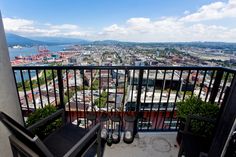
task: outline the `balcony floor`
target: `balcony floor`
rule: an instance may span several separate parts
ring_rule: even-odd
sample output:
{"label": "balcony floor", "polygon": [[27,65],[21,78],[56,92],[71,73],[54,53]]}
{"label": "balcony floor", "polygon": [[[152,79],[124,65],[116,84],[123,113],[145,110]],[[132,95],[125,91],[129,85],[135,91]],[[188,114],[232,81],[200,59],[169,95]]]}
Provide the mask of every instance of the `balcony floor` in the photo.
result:
{"label": "balcony floor", "polygon": [[139,133],[139,138],[135,138],[133,143],[131,144],[127,144],[123,142],[123,140],[118,144],[114,144],[111,146],[105,146],[104,155],[104,157],[155,157],[176,157],[178,154],[179,147],[176,141],[176,132],[157,132],[155,133]]}

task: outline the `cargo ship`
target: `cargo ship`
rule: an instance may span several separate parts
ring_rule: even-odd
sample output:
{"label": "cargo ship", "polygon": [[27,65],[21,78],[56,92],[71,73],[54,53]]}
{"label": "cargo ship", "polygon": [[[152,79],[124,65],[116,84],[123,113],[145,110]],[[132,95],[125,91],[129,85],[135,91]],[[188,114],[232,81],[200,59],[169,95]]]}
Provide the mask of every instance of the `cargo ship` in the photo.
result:
{"label": "cargo ship", "polygon": [[38,52],[41,53],[45,53],[50,52],[45,46],[39,46],[38,48]]}

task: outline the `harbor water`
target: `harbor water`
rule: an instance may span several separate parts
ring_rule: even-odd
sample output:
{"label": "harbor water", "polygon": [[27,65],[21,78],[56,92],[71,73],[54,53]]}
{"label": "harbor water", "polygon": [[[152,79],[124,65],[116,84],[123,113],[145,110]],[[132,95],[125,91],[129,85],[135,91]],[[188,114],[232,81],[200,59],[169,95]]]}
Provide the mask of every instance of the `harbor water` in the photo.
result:
{"label": "harbor water", "polygon": [[[9,55],[11,60],[15,58],[16,56],[20,56],[24,57],[38,54],[39,53],[38,50],[38,46],[32,46],[34,47],[30,47],[14,48],[10,48],[9,46]],[[65,48],[69,46],[70,45],[54,45],[52,46],[46,46],[46,47],[49,51],[49,53],[61,51]]]}
{"label": "harbor water", "polygon": [[[24,57],[39,54],[38,50],[38,46],[34,46],[32,47],[13,48],[10,48],[9,46],[9,55],[11,60],[15,59],[15,57],[20,56]],[[53,52],[63,51],[63,49],[68,47],[71,45],[54,45],[52,46],[46,46],[46,47],[49,51],[49,53],[55,53]],[[21,82],[22,80],[20,73],[20,71],[14,71],[15,79],[16,77],[16,82]],[[22,72],[24,81],[29,80],[29,76],[28,71],[24,70]],[[36,76],[36,71],[34,70],[30,70],[31,78],[37,77]],[[47,66],[47,64],[44,65]],[[27,66],[26,64],[25,66]],[[29,64],[28,66],[30,66]]]}

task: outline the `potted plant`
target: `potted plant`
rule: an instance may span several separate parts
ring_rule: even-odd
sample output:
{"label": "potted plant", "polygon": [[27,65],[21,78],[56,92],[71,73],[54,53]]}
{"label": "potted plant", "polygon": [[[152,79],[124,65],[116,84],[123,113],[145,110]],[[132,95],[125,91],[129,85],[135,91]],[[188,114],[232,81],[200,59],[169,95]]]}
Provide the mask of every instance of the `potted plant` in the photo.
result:
{"label": "potted plant", "polygon": [[[56,107],[51,105],[48,105],[43,108],[36,109],[35,111],[30,114],[26,122],[27,127],[28,126],[32,125],[40,120],[49,116],[57,111],[57,109]],[[33,133],[38,135],[40,138],[44,139],[48,135],[57,129],[62,125],[62,119],[58,118],[59,119],[54,120],[45,126],[43,127],[39,127],[36,129],[32,130]]]}
{"label": "potted plant", "polygon": [[[193,97],[189,97],[183,101],[179,102],[177,102],[177,116],[180,120],[179,130],[177,134],[177,141],[180,145],[182,138],[182,132],[184,129],[186,121],[189,115],[195,115],[195,116],[207,118],[212,119],[216,119],[217,115],[218,117],[219,110],[219,106],[215,104],[211,104],[210,102],[205,102],[203,101],[199,98],[195,96],[191,96]],[[193,121],[191,130],[193,134],[202,136],[209,137],[212,135],[212,131],[214,127],[214,125],[210,125],[202,122],[197,121]]]}

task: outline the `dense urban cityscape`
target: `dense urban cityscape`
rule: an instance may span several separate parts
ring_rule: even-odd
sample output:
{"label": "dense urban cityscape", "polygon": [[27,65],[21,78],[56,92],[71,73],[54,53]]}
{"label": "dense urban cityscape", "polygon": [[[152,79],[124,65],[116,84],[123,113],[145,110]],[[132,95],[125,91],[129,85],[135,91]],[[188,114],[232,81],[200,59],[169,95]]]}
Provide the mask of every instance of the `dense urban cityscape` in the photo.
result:
{"label": "dense urban cityscape", "polygon": [[[179,47],[178,44],[162,44],[134,43],[136,44],[128,43],[124,44],[118,42],[118,44],[93,44],[79,45],[67,46],[63,50],[56,52],[51,52],[44,46],[39,46],[37,55],[25,56],[23,50],[21,55],[17,56],[11,61],[13,65],[36,64],[44,64],[59,63],[62,65],[91,65],[104,66],[108,65],[112,66],[117,65],[152,66],[171,66],[169,65],[178,66],[223,66],[230,67],[234,68],[236,60],[236,56],[235,55],[236,49],[234,44],[232,44],[234,48],[230,49],[229,50],[228,46],[217,48],[203,48],[196,46],[191,46],[183,44]],[[18,45],[11,47],[15,48],[23,48]]]}
{"label": "dense urban cityscape", "polygon": [[236,0],[197,0],[193,1],[185,0],[178,1],[168,0],[101,0],[97,1],[91,0],[82,1],[44,0],[37,1],[23,0],[0,0],[0,156],[11,157],[130,157],[236,157],[236,8]]}
{"label": "dense urban cityscape", "polygon": [[[175,44],[167,45],[169,44],[117,43],[118,44],[111,43],[107,44],[85,44],[65,46],[61,51],[56,52],[52,52],[45,46],[37,46],[37,54],[29,56],[17,56],[11,60],[12,66],[54,66],[58,65],[63,66],[92,66],[96,67],[101,66],[105,67],[120,66],[151,67],[174,66],[200,66],[205,67],[209,66],[214,67],[227,65],[232,68],[235,61],[234,50],[224,49],[204,48],[185,45],[178,46]],[[122,69],[101,70],[94,68],[95,69],[67,70],[63,72],[64,96],[64,102],[67,110],[72,112],[85,111],[128,111],[135,107],[136,99],[137,101],[138,86],[140,70],[126,69]],[[213,71],[209,71],[187,70],[183,71],[177,70],[144,70],[143,75],[143,84],[141,96],[141,107],[145,110],[167,111],[174,114],[176,109],[175,102],[182,100],[185,95],[195,95],[207,100],[209,99],[209,91],[211,91]],[[55,104],[59,101],[59,95],[57,75],[53,70],[36,71],[34,70],[29,71],[25,70],[20,76],[20,71],[15,71],[16,78],[18,82],[18,89],[22,107],[27,111],[42,107],[49,104]],[[145,115],[143,125],[146,123],[148,128],[176,127],[177,120],[173,119],[170,127],[170,118],[156,118],[156,115]],[[229,85],[233,78],[233,74],[227,74],[226,84],[219,87],[224,88]],[[223,93],[216,96],[220,100],[225,91],[220,89]],[[72,116],[72,120],[77,124],[77,118]],[[9,49],[18,48],[23,48],[18,46]],[[21,83],[23,78],[24,84]]]}

